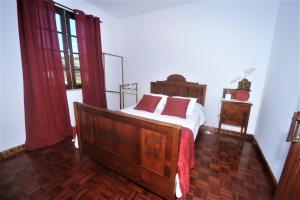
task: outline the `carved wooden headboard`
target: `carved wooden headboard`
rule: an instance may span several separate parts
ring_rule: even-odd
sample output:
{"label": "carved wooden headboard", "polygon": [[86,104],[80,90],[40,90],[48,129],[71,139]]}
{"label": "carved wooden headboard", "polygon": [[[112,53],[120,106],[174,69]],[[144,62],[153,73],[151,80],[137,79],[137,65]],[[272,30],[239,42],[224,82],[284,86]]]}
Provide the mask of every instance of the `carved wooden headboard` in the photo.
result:
{"label": "carved wooden headboard", "polygon": [[167,80],[163,81],[161,81],[151,82],[151,93],[162,94],[170,96],[180,96],[198,98],[197,102],[203,105],[204,107],[206,92],[206,85],[192,82],[187,82],[184,76],[177,74],[173,74],[169,76],[168,76]]}

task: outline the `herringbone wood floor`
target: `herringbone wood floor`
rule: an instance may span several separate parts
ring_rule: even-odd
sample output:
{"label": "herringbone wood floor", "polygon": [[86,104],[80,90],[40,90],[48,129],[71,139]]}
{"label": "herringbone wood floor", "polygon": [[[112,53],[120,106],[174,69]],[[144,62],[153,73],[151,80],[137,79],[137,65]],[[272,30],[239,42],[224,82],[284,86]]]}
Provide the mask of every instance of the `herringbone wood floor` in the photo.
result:
{"label": "herringbone wood floor", "polygon": [[[0,163],[0,199],[10,199],[14,200],[21,199],[114,199],[160,199],[158,196],[136,185],[116,174],[104,168],[100,165],[86,158],[84,163],[80,163],[78,153],[73,147],[69,138],[63,142],[52,147],[30,152],[21,153]],[[191,181],[189,199],[222,199],[226,200],[233,199],[265,200],[272,199],[273,190],[270,176],[269,178],[254,146],[248,142],[242,142],[232,137],[201,133],[196,145],[196,168],[191,171]]]}

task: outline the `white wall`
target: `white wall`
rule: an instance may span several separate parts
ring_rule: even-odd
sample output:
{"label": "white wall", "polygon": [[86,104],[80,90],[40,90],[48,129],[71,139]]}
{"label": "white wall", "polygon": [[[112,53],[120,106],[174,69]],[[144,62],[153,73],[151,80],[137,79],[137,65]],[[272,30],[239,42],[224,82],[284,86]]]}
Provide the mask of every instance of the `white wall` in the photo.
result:
{"label": "white wall", "polygon": [[140,96],[150,90],[150,81],[163,80],[169,75],[175,73],[184,75],[190,81],[207,84],[206,110],[208,125],[217,126],[219,119],[220,103],[223,87],[236,88],[238,83],[230,84],[235,75],[242,75],[245,68],[254,67],[258,68],[254,74],[248,77],[252,84],[251,100],[253,104],[250,119],[248,132],[253,134],[262,94],[262,88],[268,64],[278,4],[277,2],[243,2],[233,1],[229,2],[215,1],[204,1],[199,3],[193,3],[185,6],[145,15],[124,19],[121,23],[121,40],[122,44],[121,49],[125,59],[125,76],[126,82],[139,82]]}
{"label": "white wall", "polygon": [[271,54],[269,62],[269,66],[262,100],[261,107],[255,132],[256,132],[255,139],[256,138],[277,180],[279,180],[290,144],[285,142],[289,129],[292,117],[294,112],[300,109],[300,40],[300,15],[299,2],[288,2],[284,1],[279,4],[279,8],[274,35]]}
{"label": "white wall", "polygon": [[[23,88],[22,69],[20,52],[18,28],[16,1],[2,0],[0,6],[1,16],[0,20],[1,46],[0,87],[1,97],[0,106],[1,110],[0,115],[0,151],[8,149],[25,143],[25,127],[23,93]],[[81,1],[68,1],[56,0],[60,3],[72,8],[82,9],[86,14],[92,14],[100,17],[103,22],[101,25],[102,37],[102,43],[103,51],[111,53],[119,54],[120,49],[119,34],[119,25],[117,20],[100,10],[95,8],[88,3]],[[82,97],[81,90],[72,90],[67,93],[72,125],[74,125],[73,104],[72,106],[73,101],[81,101]]]}
{"label": "white wall", "polygon": [[1,51],[0,60],[1,64],[0,83],[1,87],[0,122],[0,142],[0,151],[22,144],[24,144],[25,138],[25,131],[23,95],[23,86],[22,71],[19,41],[17,17],[17,12],[16,1],[0,1],[0,13]]}

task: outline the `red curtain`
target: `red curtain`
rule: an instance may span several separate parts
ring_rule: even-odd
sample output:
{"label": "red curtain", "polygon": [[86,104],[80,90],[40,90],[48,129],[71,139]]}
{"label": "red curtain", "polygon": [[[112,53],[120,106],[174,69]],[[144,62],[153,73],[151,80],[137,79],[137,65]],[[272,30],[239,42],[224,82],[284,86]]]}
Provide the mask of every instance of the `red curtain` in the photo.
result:
{"label": "red curtain", "polygon": [[26,149],[32,150],[38,148],[48,146],[56,143],[71,135],[72,131],[70,123],[70,119],[64,82],[61,59],[59,49],[59,45],[55,19],[55,7],[52,0],[17,0],[20,44],[22,61],[24,92],[25,115],[26,135]]}
{"label": "red curtain", "polygon": [[102,52],[100,30],[100,19],[91,15],[86,15],[81,11],[76,10],[75,13],[76,29],[78,40],[78,44],[79,58],[81,71],[83,102],[96,107],[107,108],[106,101],[105,86],[104,71],[102,59]]}

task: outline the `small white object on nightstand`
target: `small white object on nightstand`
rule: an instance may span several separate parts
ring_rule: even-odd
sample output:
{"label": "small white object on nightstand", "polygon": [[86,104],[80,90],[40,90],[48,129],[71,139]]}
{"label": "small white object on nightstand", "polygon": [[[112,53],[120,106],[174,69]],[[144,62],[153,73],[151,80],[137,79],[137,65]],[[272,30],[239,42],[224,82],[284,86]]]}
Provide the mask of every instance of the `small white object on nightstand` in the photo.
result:
{"label": "small white object on nightstand", "polygon": [[225,94],[225,98],[226,100],[230,100],[231,99],[231,95],[232,94],[229,93]]}

